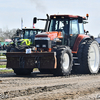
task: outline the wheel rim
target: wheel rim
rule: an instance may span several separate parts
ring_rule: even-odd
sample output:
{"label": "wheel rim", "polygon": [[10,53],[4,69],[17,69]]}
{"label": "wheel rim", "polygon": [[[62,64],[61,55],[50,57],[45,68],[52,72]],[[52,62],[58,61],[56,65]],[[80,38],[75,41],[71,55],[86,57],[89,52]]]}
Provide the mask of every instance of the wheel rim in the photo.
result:
{"label": "wheel rim", "polygon": [[90,67],[89,65],[91,71],[93,72],[91,73],[96,73],[98,71],[99,63],[99,49],[97,44],[92,44],[92,45],[89,50],[89,63]]}
{"label": "wheel rim", "polygon": [[69,56],[66,52],[63,57],[63,67],[66,71],[68,69],[70,61],[70,60]]}

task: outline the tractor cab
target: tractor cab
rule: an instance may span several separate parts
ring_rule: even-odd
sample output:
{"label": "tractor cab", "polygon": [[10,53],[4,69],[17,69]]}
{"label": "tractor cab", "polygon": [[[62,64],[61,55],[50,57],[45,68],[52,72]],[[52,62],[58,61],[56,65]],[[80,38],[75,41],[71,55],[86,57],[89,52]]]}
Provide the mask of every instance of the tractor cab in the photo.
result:
{"label": "tractor cab", "polygon": [[24,44],[29,46],[30,45],[34,45],[34,41],[35,35],[40,33],[44,31],[44,29],[40,29],[32,28],[24,28],[22,29],[22,33],[23,33],[21,37],[23,39],[21,39],[16,43],[19,45],[23,45]]}
{"label": "tractor cab", "polygon": [[44,30],[45,29],[41,29],[31,28],[24,28],[23,31],[23,39],[29,39],[31,42],[31,44],[34,44],[34,39],[36,34],[42,33]]}
{"label": "tractor cab", "polygon": [[28,46],[26,47],[30,46],[34,46],[34,41],[35,35],[40,33],[44,31],[44,29],[28,28],[23,28],[20,33],[20,36],[13,37],[14,39],[15,40],[11,43],[10,44],[8,50],[7,48],[7,52],[11,52],[9,51],[13,48],[17,48],[18,49],[24,46]]}
{"label": "tractor cab", "polygon": [[[57,45],[65,45],[70,47],[73,51],[77,51],[78,50],[78,46],[80,42],[84,37],[88,37],[90,36],[86,36],[85,32],[84,31],[84,24],[87,23],[86,21],[88,17],[88,14],[86,19],[86,17],[77,16],[73,15],[51,15],[49,19],[49,17],[47,18],[48,26],[46,30],[47,30],[47,31],[40,34],[37,34],[35,37],[35,46],[36,46],[38,51],[44,50],[43,51],[53,50],[52,48],[56,46]],[[34,22],[36,22],[35,20]]]}
{"label": "tractor cab", "polygon": [[56,32],[61,32],[63,37],[61,40],[62,40],[62,43],[60,44],[70,46],[71,49],[74,45],[75,41],[78,36],[79,35],[84,34],[85,36],[84,30],[84,26],[82,25],[86,22],[85,21],[83,21],[87,19],[84,17],[69,15],[51,15],[50,18],[50,23],[48,29],[49,32],[58,31]]}

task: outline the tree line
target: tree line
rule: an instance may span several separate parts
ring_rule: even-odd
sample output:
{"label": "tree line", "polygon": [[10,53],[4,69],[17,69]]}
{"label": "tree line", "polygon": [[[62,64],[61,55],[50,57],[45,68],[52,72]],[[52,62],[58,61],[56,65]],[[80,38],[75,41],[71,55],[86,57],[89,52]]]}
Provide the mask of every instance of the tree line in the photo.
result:
{"label": "tree line", "polygon": [[14,34],[16,34],[17,29],[10,29],[12,30],[7,29],[3,30],[0,28],[0,41],[4,41],[6,39],[11,39]]}

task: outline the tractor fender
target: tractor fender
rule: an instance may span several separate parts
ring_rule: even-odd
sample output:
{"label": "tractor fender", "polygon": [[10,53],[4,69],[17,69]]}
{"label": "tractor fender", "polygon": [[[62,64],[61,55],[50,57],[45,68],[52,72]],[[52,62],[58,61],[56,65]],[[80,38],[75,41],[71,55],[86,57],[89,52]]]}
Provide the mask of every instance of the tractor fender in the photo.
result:
{"label": "tractor fender", "polygon": [[79,46],[80,48],[81,43],[85,41],[86,40],[90,40],[91,39],[90,36],[81,34],[80,33],[77,37],[72,50],[73,53],[77,53],[78,51]]}
{"label": "tractor fender", "polygon": [[87,40],[91,40],[90,36],[89,38],[87,37],[86,37],[82,39],[78,47],[79,48],[84,41]]}

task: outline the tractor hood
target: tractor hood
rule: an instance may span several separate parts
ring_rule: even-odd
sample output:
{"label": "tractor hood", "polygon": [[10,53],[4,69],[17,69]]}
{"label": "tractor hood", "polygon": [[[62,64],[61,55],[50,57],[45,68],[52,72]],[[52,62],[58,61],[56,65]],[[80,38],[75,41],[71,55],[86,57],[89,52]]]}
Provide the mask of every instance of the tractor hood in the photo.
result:
{"label": "tractor hood", "polygon": [[37,40],[41,39],[39,40],[46,38],[48,38],[50,40],[54,40],[56,38],[62,38],[62,34],[63,33],[59,32],[53,31],[55,32],[45,32],[38,34],[35,36],[35,40],[39,39]]}

